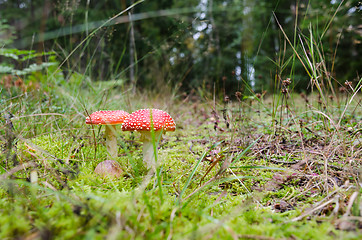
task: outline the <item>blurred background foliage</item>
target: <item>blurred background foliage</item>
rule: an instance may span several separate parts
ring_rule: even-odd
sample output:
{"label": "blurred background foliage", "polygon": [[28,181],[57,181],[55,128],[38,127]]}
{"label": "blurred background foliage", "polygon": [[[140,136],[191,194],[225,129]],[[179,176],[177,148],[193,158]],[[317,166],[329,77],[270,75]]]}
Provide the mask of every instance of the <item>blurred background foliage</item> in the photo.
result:
{"label": "blurred background foliage", "polygon": [[[99,1],[89,0],[0,0],[0,42],[2,51],[0,55],[1,75],[19,73],[33,64],[41,66],[48,62],[58,62],[66,81],[70,81],[72,74],[82,74],[93,81],[121,80],[128,82],[133,89],[156,89],[167,85],[171,89],[180,89],[188,93],[194,91],[224,94],[233,94],[237,91],[245,93],[266,91],[273,92],[277,80],[292,78],[295,91],[306,91],[310,79],[300,61],[295,58],[294,50],[287,41],[281,30],[285,32],[297,52],[306,59],[310,50],[307,43],[313,38],[321,53],[315,55],[318,61],[325,63],[324,74],[332,78],[337,89],[339,84],[357,79],[362,65],[361,50],[362,33],[361,24],[361,3],[357,0],[320,0],[316,1],[300,0],[293,1],[283,0],[185,0],[181,1],[169,0],[146,1],[108,0]],[[32,57],[20,62],[15,56],[31,54]],[[30,51],[25,53],[11,52],[13,49]]]}

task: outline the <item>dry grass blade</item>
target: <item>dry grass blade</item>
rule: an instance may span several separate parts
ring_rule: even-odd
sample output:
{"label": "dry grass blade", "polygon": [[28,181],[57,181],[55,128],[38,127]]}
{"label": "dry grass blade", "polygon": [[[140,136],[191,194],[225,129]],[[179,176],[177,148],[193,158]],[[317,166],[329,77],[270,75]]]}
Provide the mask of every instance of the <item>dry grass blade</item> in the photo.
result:
{"label": "dry grass blade", "polygon": [[298,221],[304,218],[305,217],[310,215],[314,213],[315,211],[320,210],[329,204],[334,202],[338,201],[339,198],[337,197],[335,197],[331,199],[326,202],[325,202],[322,204],[310,210],[305,213],[304,213],[297,217],[290,220],[291,221],[285,221],[288,222],[293,222]]}
{"label": "dry grass blade", "polygon": [[284,31],[277,18],[274,12],[273,14],[275,19],[285,38],[288,42],[290,46],[293,50],[293,51],[300,61],[300,62],[303,66],[308,75],[312,78],[311,74],[309,72],[307,67],[305,66],[304,61],[303,61],[298,53],[291,42],[290,41],[288,37]]}
{"label": "dry grass blade", "polygon": [[[339,128],[341,124],[341,122],[345,114],[348,107],[351,103],[357,94],[359,91],[360,93],[360,91],[362,87],[362,83],[358,88],[358,89],[354,91],[354,94],[353,94],[348,102],[345,107],[340,117],[338,123]],[[362,80],[361,78],[360,82]]]}
{"label": "dry grass blade", "polygon": [[[214,144],[209,148],[211,149],[206,150],[203,154],[199,159],[192,170],[190,176],[189,176],[185,185],[181,191],[178,197],[179,201],[177,202],[181,203],[183,193],[184,193],[190,184],[191,181],[194,176],[195,173],[201,162],[211,150],[223,142],[224,141],[221,141]],[[193,195],[193,194],[197,192],[196,189],[193,193],[188,196],[189,197]],[[204,184],[202,185],[204,186],[208,183],[209,183],[211,179]],[[214,179],[213,177],[212,179]],[[200,189],[199,187],[198,189]]]}
{"label": "dry grass blade", "polygon": [[9,177],[13,174],[19,171],[24,170],[30,167],[35,167],[38,165],[34,162],[28,162],[24,163],[13,168],[5,173],[1,175],[0,174],[0,179],[5,179]]}
{"label": "dry grass blade", "polygon": [[[110,22],[117,18],[119,16],[127,12],[133,8],[137,5],[144,1],[145,0],[140,0],[138,1],[125,9],[106,21],[100,26],[93,31],[85,38],[70,52],[58,67],[57,69],[53,74],[57,72],[68,60],[88,39],[94,36],[96,32],[97,32],[105,26]],[[55,76],[51,75],[50,78],[54,77]]]}
{"label": "dry grass blade", "polygon": [[347,208],[345,214],[344,213],[343,217],[348,217],[350,215],[352,207],[354,202],[357,198],[359,193],[358,192],[354,192],[350,197],[349,201],[348,202]]}

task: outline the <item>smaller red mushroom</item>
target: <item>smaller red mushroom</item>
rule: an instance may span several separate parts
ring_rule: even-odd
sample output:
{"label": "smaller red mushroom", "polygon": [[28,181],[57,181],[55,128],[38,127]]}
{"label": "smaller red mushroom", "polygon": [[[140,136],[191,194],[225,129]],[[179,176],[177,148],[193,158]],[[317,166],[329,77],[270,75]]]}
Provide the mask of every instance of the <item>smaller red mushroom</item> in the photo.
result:
{"label": "smaller red mushroom", "polygon": [[120,110],[116,110],[114,111],[98,111],[94,112],[86,118],[86,124],[99,125],[105,125],[105,130],[106,146],[109,154],[112,159],[116,159],[118,150],[117,147],[117,141],[115,132],[116,130],[115,125],[120,124],[122,124],[124,121],[130,114],[124,111]]}
{"label": "smaller red mushroom", "polygon": [[121,176],[123,172],[120,166],[116,161],[112,160],[106,160],[98,164],[94,171],[97,174],[104,177],[108,176],[111,177],[119,177]]}
{"label": "smaller red mushroom", "polygon": [[[140,139],[143,143],[143,160],[149,169],[156,166],[155,162],[155,158],[157,155],[157,145],[159,140],[162,133],[166,131],[175,131],[176,125],[174,121],[171,116],[167,113],[161,110],[157,109],[142,109],[132,113],[122,124],[122,131],[136,131],[141,133],[141,139]],[[153,144],[152,139],[152,133],[151,129],[153,125],[155,139],[156,143],[156,151],[154,152]]]}

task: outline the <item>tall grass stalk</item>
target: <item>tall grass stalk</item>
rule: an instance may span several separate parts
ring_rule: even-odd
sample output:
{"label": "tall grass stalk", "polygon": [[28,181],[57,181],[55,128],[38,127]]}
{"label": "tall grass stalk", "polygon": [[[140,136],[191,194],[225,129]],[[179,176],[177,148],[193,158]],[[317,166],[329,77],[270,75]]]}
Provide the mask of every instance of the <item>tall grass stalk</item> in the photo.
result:
{"label": "tall grass stalk", "polygon": [[162,135],[163,129],[160,131],[162,131],[157,140],[155,137],[155,133],[153,120],[152,109],[150,109],[150,113],[151,131],[151,135],[153,147],[153,151],[155,162],[154,161],[155,166],[152,166],[150,171],[152,172],[155,171],[156,175],[159,192],[160,205],[164,204],[163,203],[163,199],[162,182],[162,168],[158,161],[157,146],[160,140]]}
{"label": "tall grass stalk", "polygon": [[57,69],[58,70],[62,67],[75,52],[86,42],[92,37],[101,29],[109,23],[118,17],[129,11],[137,5],[143,2],[145,0],[139,0],[122,11],[110,18],[97,28],[94,30],[75,47],[67,56],[59,65]]}
{"label": "tall grass stalk", "polygon": [[193,178],[195,173],[201,162],[206,156],[209,152],[223,142],[223,140],[212,145],[208,150],[204,151],[204,152],[196,163],[191,172],[191,173],[188,178],[183,188],[179,194],[178,199],[178,205],[180,205],[183,199],[182,198],[183,195],[185,191],[186,191],[190,184],[192,179]]}

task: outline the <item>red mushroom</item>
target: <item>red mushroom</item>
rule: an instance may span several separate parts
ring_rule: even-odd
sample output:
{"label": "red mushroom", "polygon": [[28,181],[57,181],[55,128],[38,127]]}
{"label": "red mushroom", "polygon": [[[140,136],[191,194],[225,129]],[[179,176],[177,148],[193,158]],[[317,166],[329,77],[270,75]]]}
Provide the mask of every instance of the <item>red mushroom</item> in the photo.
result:
{"label": "red mushroom", "polygon": [[117,177],[117,178],[121,176],[123,172],[120,166],[116,161],[112,160],[106,160],[98,164],[94,171],[97,174],[104,177],[108,176],[111,177]]}
{"label": "red mushroom", "polygon": [[114,111],[98,111],[94,112],[89,116],[86,119],[86,124],[99,125],[105,125],[105,130],[106,146],[109,154],[112,159],[115,159],[117,156],[117,141],[115,133],[115,125],[120,124],[122,124],[124,121],[130,114],[124,111],[120,110],[116,110]]}
{"label": "red mushroom", "polygon": [[[148,167],[155,167],[155,158],[157,155],[157,147],[158,141],[163,131],[174,131],[176,127],[175,123],[171,116],[167,113],[161,110],[155,109],[142,109],[132,113],[123,123],[122,128],[123,131],[137,131],[141,133],[141,139],[140,139],[143,143],[143,160]],[[154,150],[152,140],[152,133],[151,128],[153,124],[154,133],[156,144],[156,153]]]}

